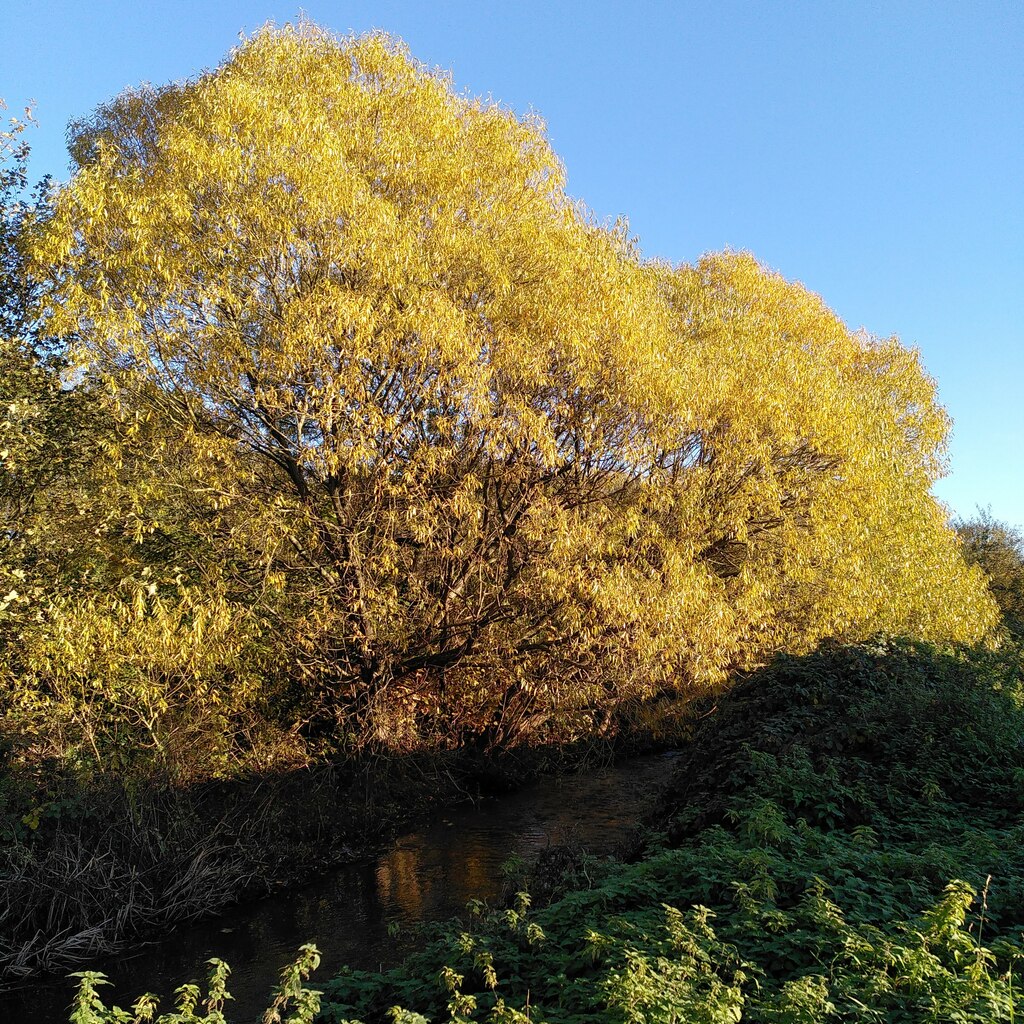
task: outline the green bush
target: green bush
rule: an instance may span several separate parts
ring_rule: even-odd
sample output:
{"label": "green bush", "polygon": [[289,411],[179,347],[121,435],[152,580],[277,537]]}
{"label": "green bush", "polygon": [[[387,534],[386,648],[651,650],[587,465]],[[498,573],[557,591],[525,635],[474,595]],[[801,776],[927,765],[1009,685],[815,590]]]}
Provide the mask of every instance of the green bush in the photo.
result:
{"label": "green bush", "polygon": [[914,644],[887,644],[825,649],[805,658],[785,658],[743,682],[710,713],[683,755],[656,825],[660,831],[631,862],[609,866],[593,885],[532,912],[524,899],[512,910],[478,913],[468,926],[450,923],[427,950],[387,975],[347,972],[325,985],[325,1020],[383,1020],[397,1003],[432,1020],[687,1022],[977,1022],[1011,1021],[1024,1006],[1019,979],[1024,919],[1024,718],[1018,702],[1016,666],[988,654],[943,654]]}
{"label": "green bush", "polygon": [[991,592],[1000,608],[1004,624],[1010,635],[1019,641],[1024,639],[1024,534],[1021,530],[994,518],[990,510],[980,510],[972,520],[960,520],[953,524],[960,539],[965,560],[972,565],[978,565],[986,574]]}

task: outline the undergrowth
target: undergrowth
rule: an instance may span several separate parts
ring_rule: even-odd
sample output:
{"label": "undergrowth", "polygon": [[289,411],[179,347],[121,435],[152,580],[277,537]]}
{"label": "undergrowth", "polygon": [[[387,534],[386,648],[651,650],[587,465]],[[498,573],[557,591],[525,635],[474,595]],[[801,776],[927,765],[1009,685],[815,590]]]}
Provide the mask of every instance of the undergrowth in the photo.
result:
{"label": "undergrowth", "polygon": [[371,848],[413,809],[462,800],[475,781],[470,768],[449,754],[317,764],[301,771],[224,780],[190,787],[137,783],[110,774],[82,780],[52,771],[31,787],[24,776],[4,776],[0,765],[0,993],[31,985],[39,975],[69,972],[100,957],[112,955],[178,924],[216,912],[245,895],[258,895],[308,876]]}
{"label": "undergrowth", "polygon": [[[352,1021],[581,1024],[585,1021],[692,1024],[832,1024],[855,1022],[994,1024],[1024,1010],[1024,717],[1019,698],[1019,657],[966,652],[947,655],[919,645],[890,642],[848,648],[830,647],[803,658],[784,658],[742,682],[708,714],[678,759],[678,769],[644,843],[627,860],[573,863],[575,890],[549,884],[552,901],[534,907],[526,891],[497,909],[474,905],[468,921],[443,923],[426,949],[387,973],[348,971],[325,984],[318,1018],[331,1024]],[[84,1024],[112,1024],[114,1017],[92,1016]]]}
{"label": "undergrowth", "polygon": [[1024,1008],[1021,975],[1024,970],[1024,729],[1013,660],[978,654],[945,655],[917,645],[889,644],[825,649],[806,658],[785,658],[740,684],[708,718],[683,755],[651,837],[631,862],[591,867],[591,885],[532,912],[525,896],[511,909],[478,912],[468,926],[452,922],[426,951],[385,975],[349,972],[325,985],[323,1013],[328,1021],[393,1019],[398,1024],[413,1024],[419,1013],[432,1021],[667,1022],[718,1024],[729,1022],[1010,1022]]}

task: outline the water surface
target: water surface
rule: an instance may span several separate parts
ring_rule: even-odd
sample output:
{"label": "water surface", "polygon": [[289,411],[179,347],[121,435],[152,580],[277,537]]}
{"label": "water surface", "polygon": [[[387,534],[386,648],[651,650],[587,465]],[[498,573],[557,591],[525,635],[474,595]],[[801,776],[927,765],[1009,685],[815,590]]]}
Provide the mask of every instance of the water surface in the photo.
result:
{"label": "water surface", "polygon": [[[226,1009],[231,1022],[256,1021],[269,1000],[269,992],[282,966],[293,958],[300,944],[314,941],[324,957],[312,983],[332,977],[344,965],[372,969],[392,965],[416,943],[414,925],[462,913],[471,898],[494,902],[503,887],[502,867],[513,854],[528,859],[547,846],[571,842],[597,855],[607,855],[625,841],[671,771],[671,754],[629,759],[612,766],[547,779],[512,794],[446,810],[427,823],[399,837],[378,857],[342,866],[299,888],[230,908],[217,917],[172,931],[166,938],[131,957],[91,964],[89,968],[103,971],[114,983],[103,988],[104,1002],[127,1007],[145,990],[159,994],[161,1011],[169,1010],[175,986],[206,977],[206,960],[217,955],[233,967],[228,987],[235,999]],[[27,1024],[62,1024],[67,1021],[73,984],[61,979],[0,1000],[0,1019]],[[392,922],[400,926],[396,938],[388,933]]]}

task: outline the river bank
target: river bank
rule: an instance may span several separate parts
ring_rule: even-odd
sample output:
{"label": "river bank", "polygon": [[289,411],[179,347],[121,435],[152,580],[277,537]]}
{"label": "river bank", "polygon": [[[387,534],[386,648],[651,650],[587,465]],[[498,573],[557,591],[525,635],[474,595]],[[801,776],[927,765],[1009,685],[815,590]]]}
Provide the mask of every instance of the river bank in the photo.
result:
{"label": "river bank", "polygon": [[982,1023],[1020,1019],[1024,1006],[1020,975],[1024,958],[1024,706],[1019,650],[939,651],[924,645],[888,641],[847,647],[827,646],[802,658],[782,658],[735,687],[676,758],[674,778],[648,822],[652,830],[625,860],[605,862],[546,899],[521,900],[511,908],[451,924],[432,942],[391,972],[349,970],[310,986],[323,991],[320,1020],[332,1024],[355,1021],[601,1022],[698,1021],[715,1024]]}
{"label": "river bank", "polygon": [[[325,952],[318,976],[324,977],[350,966],[369,968],[391,967],[424,942],[423,923],[463,914],[470,899],[496,905],[524,866],[550,854],[604,857],[629,844],[640,815],[652,808],[654,799],[671,774],[673,756],[650,754],[623,758],[608,766],[590,765],[571,773],[537,775],[511,792],[496,794],[434,811],[419,824],[384,843],[376,854],[326,871],[309,881],[265,897],[246,900],[206,920],[179,928],[154,945],[134,951],[128,959],[93,960],[88,967],[102,970],[114,984],[103,992],[106,1001],[125,1005],[146,990],[170,994],[180,983],[205,977],[208,957],[220,956],[231,963],[232,1020],[253,1021],[266,1004],[267,990],[279,970],[303,943],[313,941]],[[30,989],[0,997],[0,1017],[5,1010],[22,1024],[48,1024],[65,1019],[74,986],[68,979],[37,979]]]}
{"label": "river bank", "polygon": [[46,801],[31,828],[9,819],[0,880],[0,991],[17,989],[117,953],[233,905],[290,889],[339,866],[358,862],[380,851],[398,832],[445,809],[515,790],[541,777],[609,762],[617,752],[653,749],[651,738],[635,736],[608,743],[522,748],[484,756],[470,750],[369,758],[317,765],[294,772],[208,783],[190,788],[130,786],[114,778],[52,788],[61,795]]}
{"label": "river bank", "polygon": [[[626,818],[646,825],[620,857],[586,858],[572,844],[552,847],[546,832],[535,866],[514,868],[503,896],[423,932],[406,924],[432,902],[421,871],[423,843],[400,844],[372,873],[376,902],[385,909],[369,932],[359,930],[358,885],[342,884],[334,899],[316,894],[290,937],[343,951],[344,966],[319,970],[304,994],[309,1023],[318,1002],[321,1022],[444,1020],[493,1024],[541,1020],[556,1024],[662,1020],[812,1024],[955,1021],[976,1024],[1016,1019],[1024,1010],[1020,973],[1024,958],[1024,700],[1019,649],[939,650],[911,642],[880,641],[851,647],[828,645],[804,657],[781,657],[708,707],[689,742],[661,761],[673,776],[666,787],[627,769]],[[436,875],[433,891],[465,898],[475,884],[473,834],[448,813],[436,824],[462,858],[456,870]],[[255,969],[264,1007],[275,976],[257,948],[235,947],[231,991]],[[554,799],[574,829],[604,802],[600,793],[560,791]],[[82,1021],[109,1024],[122,1019],[102,1006],[103,992],[84,981]],[[157,987],[158,974],[141,969],[119,1003]],[[223,955],[232,949],[230,931],[202,951]],[[495,848],[500,857],[517,851],[507,839]],[[282,946],[277,963],[295,960]],[[249,1012],[228,1015],[244,1024]]]}

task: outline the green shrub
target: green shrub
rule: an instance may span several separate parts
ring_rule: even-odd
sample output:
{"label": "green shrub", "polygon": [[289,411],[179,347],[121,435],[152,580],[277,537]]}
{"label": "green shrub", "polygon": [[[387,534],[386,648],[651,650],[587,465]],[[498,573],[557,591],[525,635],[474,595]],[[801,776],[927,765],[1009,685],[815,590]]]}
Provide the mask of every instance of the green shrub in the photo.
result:
{"label": "green shrub", "polygon": [[[325,1020],[383,1020],[396,1003],[436,1021],[532,1019],[548,1021],[697,1022],[969,1022],[991,1024],[1024,1009],[1018,980],[1024,912],[1024,716],[1017,701],[1016,665],[984,653],[944,654],[919,645],[888,643],[821,650],[805,658],[784,658],[739,684],[709,715],[684,753],[655,825],[659,832],[632,862],[610,867],[586,890],[575,891],[538,910],[480,913],[467,925],[449,924],[427,950],[386,976],[348,971],[325,986]],[[536,927],[533,942],[525,934],[527,916]]]}

